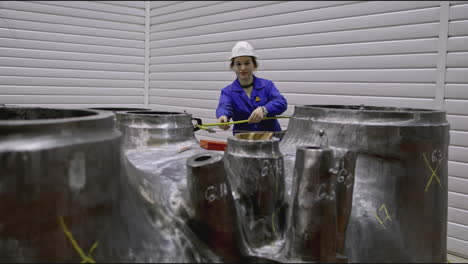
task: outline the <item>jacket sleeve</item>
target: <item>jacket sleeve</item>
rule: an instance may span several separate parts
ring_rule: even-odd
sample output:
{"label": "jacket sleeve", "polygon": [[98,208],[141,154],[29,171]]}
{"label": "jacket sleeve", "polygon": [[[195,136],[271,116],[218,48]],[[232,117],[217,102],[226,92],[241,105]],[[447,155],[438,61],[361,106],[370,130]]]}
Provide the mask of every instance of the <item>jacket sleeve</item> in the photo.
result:
{"label": "jacket sleeve", "polygon": [[233,109],[233,105],[231,96],[226,90],[228,89],[222,89],[217,109],[216,110],[216,117],[219,118],[224,115],[228,118],[228,120],[232,118]]}
{"label": "jacket sleeve", "polygon": [[269,95],[267,104],[264,105],[266,108],[268,112],[268,116],[270,117],[282,114],[287,108],[287,101],[284,97],[279,91],[276,87],[273,82],[271,82],[270,87]]}

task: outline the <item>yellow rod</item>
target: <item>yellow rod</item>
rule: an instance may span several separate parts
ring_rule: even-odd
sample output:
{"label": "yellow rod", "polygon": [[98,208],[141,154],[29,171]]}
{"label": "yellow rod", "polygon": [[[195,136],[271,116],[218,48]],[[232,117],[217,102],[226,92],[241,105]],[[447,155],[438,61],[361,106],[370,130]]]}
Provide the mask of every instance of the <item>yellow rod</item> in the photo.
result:
{"label": "yellow rod", "polygon": [[[203,127],[212,126],[228,125],[235,124],[247,123],[249,121],[247,120],[241,120],[239,121],[234,121],[223,123],[216,123],[206,124],[202,124]],[[288,116],[276,116],[274,117],[270,117],[262,118],[262,120],[266,120],[282,118],[291,118]]]}

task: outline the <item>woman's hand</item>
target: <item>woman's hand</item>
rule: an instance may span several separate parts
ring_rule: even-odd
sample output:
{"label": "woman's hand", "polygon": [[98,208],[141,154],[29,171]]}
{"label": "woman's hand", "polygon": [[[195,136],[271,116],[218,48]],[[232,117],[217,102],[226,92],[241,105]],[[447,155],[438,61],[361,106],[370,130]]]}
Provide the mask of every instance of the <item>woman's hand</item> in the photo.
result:
{"label": "woman's hand", "polygon": [[[224,123],[228,122],[228,118],[226,116],[222,116],[218,119],[218,123]],[[230,127],[230,125],[222,125],[218,126],[218,127],[224,130],[228,130]]]}
{"label": "woman's hand", "polygon": [[263,107],[257,107],[252,113],[249,118],[248,121],[250,123],[259,123],[264,117],[264,112],[262,108]]}

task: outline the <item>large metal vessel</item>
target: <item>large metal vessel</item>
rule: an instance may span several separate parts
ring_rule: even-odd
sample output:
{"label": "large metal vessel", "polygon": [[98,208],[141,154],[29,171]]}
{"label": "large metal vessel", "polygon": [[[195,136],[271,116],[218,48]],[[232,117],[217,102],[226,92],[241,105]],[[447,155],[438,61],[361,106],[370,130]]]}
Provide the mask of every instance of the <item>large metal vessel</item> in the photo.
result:
{"label": "large metal vessel", "polygon": [[187,223],[193,219],[194,211],[191,207],[187,185],[187,159],[196,154],[207,150],[200,147],[194,135],[194,128],[191,115],[185,113],[148,111],[128,111],[116,113],[119,128],[123,134],[123,170],[125,174],[123,188],[131,199],[124,201],[123,212],[130,215],[138,215],[133,219],[126,219],[136,224],[128,224],[132,229],[129,234],[132,241],[131,247],[134,255],[130,260],[136,262],[218,262],[219,258],[190,228]]}
{"label": "large metal vessel", "polygon": [[23,107],[0,107],[0,262],[43,262],[120,261],[119,245],[125,245],[126,241],[117,241],[112,238],[119,235],[119,230],[112,228],[118,205],[118,180],[120,165],[119,153],[121,133],[114,129],[112,113],[84,110]]}
{"label": "large metal vessel", "polygon": [[[178,173],[177,168],[173,171],[164,169],[164,162],[159,163],[158,150],[142,149],[139,158],[131,155],[124,157],[121,181],[120,218],[120,226],[124,226],[126,232],[123,238],[129,241],[128,246],[120,249],[128,263],[169,263],[220,262],[219,258],[206,243],[201,240],[192,230],[187,223],[188,215],[185,204],[187,200],[181,196],[186,192],[185,182],[178,178],[174,177],[173,172]],[[151,170],[151,161],[155,161],[155,170]],[[173,159],[168,162],[170,168],[174,163]],[[148,164],[147,168],[142,168],[141,164]]]}
{"label": "large metal vessel", "polygon": [[152,110],[148,108],[143,108],[119,107],[97,107],[95,108],[90,108],[90,109],[95,110],[108,111],[115,112],[119,112],[136,111],[143,111]]}
{"label": "large metal vessel", "polygon": [[333,150],[327,147],[302,146],[298,148],[296,156],[295,171],[292,195],[288,217],[291,223],[288,229],[286,240],[287,258],[297,260],[321,262],[336,262],[336,179],[336,175],[329,172],[333,165]]}
{"label": "large metal vessel", "polygon": [[285,219],[284,171],[283,164],[283,156],[279,150],[279,139],[274,137],[270,139],[242,139],[234,136],[228,137],[228,144],[225,154],[225,167],[235,202],[242,239],[247,251],[247,255],[255,256],[260,252],[262,248],[282,239]]}
{"label": "large metal vessel", "polygon": [[187,173],[186,160],[193,155],[206,150],[200,147],[194,135],[194,129],[191,115],[185,113],[171,112],[141,111],[130,111],[128,112],[117,112],[116,116],[123,134],[124,163],[128,175],[136,185],[147,200],[153,203],[163,204],[172,214],[185,217],[188,213],[187,203],[188,199],[186,173]]}
{"label": "large metal vessel", "polygon": [[445,262],[447,227],[447,165],[449,130],[445,112],[432,110],[365,106],[313,105],[297,106],[283,139],[246,139],[230,136],[224,158],[221,153],[202,149],[195,138],[192,116],[186,113],[146,111],[104,111],[19,107],[0,107],[0,211],[0,262],[182,262],[257,261],[384,262]]}
{"label": "large metal vessel", "polygon": [[[444,111],[420,109],[362,106],[327,105],[296,106],[287,131],[279,147],[285,156],[285,166],[292,167],[286,160],[294,160],[297,147],[304,145],[327,146],[346,149],[357,153],[351,215],[346,236],[346,251],[350,262],[446,262],[447,222],[447,167],[449,136],[449,125]],[[292,169],[286,168],[286,178],[292,179]]]}
{"label": "large metal vessel", "polygon": [[187,173],[188,189],[191,203],[194,211],[193,218],[188,224],[196,234],[226,262],[238,262],[242,260],[242,245],[239,234],[236,211],[231,191],[229,182],[225,173],[223,158],[221,153],[202,152],[190,157],[187,161]]}
{"label": "large metal vessel", "polygon": [[[88,108],[92,110],[105,111],[109,111],[115,113],[119,112],[136,111],[148,111],[152,109],[142,108],[135,108],[117,107],[97,107],[95,108]],[[114,115],[114,120],[115,126],[118,130],[120,126],[119,121],[117,118],[118,117]]]}
{"label": "large metal vessel", "polygon": [[120,131],[123,133],[123,142],[122,144],[124,149],[130,149],[140,147],[161,147],[168,146],[176,148],[179,147],[196,145],[198,143],[194,135],[194,126],[192,122],[192,116],[186,113],[178,112],[144,111],[127,111],[125,112],[116,112],[116,116]]}

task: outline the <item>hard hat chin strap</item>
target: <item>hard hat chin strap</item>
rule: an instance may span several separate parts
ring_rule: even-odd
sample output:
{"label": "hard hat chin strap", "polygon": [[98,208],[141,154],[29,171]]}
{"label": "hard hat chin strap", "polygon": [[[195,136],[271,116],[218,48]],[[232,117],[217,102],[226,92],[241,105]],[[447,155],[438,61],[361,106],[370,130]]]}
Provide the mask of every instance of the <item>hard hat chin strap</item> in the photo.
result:
{"label": "hard hat chin strap", "polygon": [[250,87],[253,86],[254,82],[253,80],[250,84],[244,85],[240,84],[240,81],[239,83],[242,88],[245,89]]}

